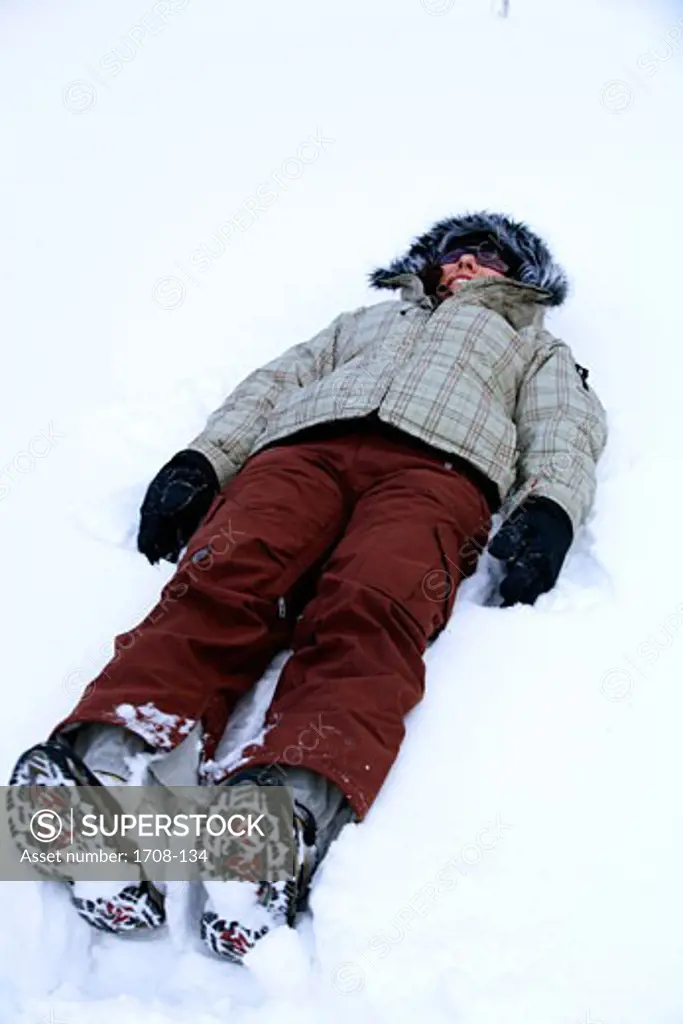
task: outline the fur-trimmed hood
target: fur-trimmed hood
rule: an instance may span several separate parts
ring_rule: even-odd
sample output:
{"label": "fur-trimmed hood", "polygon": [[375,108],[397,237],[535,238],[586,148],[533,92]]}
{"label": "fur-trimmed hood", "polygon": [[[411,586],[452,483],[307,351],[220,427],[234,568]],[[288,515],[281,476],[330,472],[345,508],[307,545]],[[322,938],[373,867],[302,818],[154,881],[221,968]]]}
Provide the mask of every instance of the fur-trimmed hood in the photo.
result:
{"label": "fur-trimmed hood", "polygon": [[425,279],[428,271],[440,265],[442,256],[463,242],[476,244],[486,241],[494,243],[509,259],[512,264],[511,277],[521,283],[533,285],[549,293],[548,305],[560,306],[568,294],[568,282],[565,272],[555,261],[545,242],[525,224],[514,220],[504,214],[482,211],[444,219],[434,224],[430,230],[414,239],[408,250],[385,268],[377,268],[369,274],[369,281],[373,287],[393,289],[402,286],[395,279],[399,274],[414,273]]}

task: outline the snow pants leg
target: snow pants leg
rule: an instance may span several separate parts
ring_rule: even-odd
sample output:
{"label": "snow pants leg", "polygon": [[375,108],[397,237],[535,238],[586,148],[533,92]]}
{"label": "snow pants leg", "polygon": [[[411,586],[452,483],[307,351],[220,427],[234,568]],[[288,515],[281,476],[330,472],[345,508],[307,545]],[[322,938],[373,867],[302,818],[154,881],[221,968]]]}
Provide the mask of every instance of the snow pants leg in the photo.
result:
{"label": "snow pants leg", "polygon": [[252,457],[214,503],[156,606],[137,628],[117,638],[114,657],[59,728],[93,720],[125,726],[158,750],[171,750],[201,721],[207,742],[205,756],[211,756],[237,699],[259,679],[276,652],[290,647],[293,653],[282,670],[261,743],[246,747],[239,769],[277,765],[309,768],[339,786],[359,819],[365,815],[397,755],[404,733],[403,718],[423,696],[424,683],[423,651],[449,618],[460,580],[472,572],[490,528],[490,510],[478,486],[437,452],[402,434],[357,426],[319,438],[310,434],[270,448]]}

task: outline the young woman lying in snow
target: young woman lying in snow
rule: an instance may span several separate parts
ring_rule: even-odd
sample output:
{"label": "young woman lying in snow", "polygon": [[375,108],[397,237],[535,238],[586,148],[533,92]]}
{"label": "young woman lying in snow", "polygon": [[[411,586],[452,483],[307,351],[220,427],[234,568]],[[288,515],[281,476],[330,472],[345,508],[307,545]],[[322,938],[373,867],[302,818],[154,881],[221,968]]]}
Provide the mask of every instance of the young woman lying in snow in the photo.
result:
{"label": "young woman lying in snow", "polygon": [[[554,586],[565,556],[594,499],[596,463],[607,441],[604,411],[568,347],[543,326],[547,309],[564,302],[568,282],[545,245],[528,227],[500,214],[484,212],[443,220],[413,242],[405,255],[370,276],[375,288],[399,290],[399,296],[340,315],[322,332],[249,375],[211,416],[204,431],[157,473],[142,504],[138,547],[152,564],[164,558],[179,564],[156,606],[134,630],[117,638],[114,658],[48,739],[21,756],[11,779],[13,785],[120,785],[130,781],[131,755],[143,752],[173,756],[175,782],[202,782],[237,700],[257,682],[277,652],[291,649],[268,712],[262,740],[246,746],[239,768],[209,781],[230,787],[244,781],[288,786],[293,796],[294,872],[287,882],[226,882],[222,897],[211,883],[200,928],[210,950],[238,963],[257,939],[276,924],[294,924],[316,868],[343,824],[364,819],[401,747],[405,716],[424,695],[424,651],[449,621],[459,581],[473,572],[498,510],[504,520],[488,551],[502,563],[501,604],[530,603]],[[93,925],[112,931],[159,927],[164,921],[163,893],[143,880],[87,899],[72,885],[75,908]],[[149,764],[152,777],[164,760]]]}

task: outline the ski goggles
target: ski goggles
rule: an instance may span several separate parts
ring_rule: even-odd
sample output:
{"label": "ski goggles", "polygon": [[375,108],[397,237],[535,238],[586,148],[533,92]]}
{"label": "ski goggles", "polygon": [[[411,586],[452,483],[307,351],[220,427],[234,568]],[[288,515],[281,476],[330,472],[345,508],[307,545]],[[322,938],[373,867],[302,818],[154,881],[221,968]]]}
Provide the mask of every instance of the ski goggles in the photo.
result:
{"label": "ski goggles", "polygon": [[440,257],[439,261],[441,265],[457,263],[464,254],[473,255],[481,266],[487,267],[502,274],[510,273],[511,265],[504,260],[500,252],[492,243],[485,241],[479,244],[464,245],[450,250]]}

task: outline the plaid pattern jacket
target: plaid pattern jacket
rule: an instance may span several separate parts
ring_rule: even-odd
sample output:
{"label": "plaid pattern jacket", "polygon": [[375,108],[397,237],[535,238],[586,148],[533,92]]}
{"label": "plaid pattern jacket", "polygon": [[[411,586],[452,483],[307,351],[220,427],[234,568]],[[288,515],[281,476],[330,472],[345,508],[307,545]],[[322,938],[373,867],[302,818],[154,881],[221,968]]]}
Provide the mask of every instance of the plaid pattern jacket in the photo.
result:
{"label": "plaid pattern jacket", "polygon": [[210,417],[203,432],[188,445],[209,457],[223,486],[250,456],[268,444],[314,424],[377,413],[382,420],[442,450],[467,459],[497,485],[502,503],[512,507],[532,494],[553,499],[568,513],[575,529],[583,523],[594,499],[596,463],[607,442],[606,413],[566,344],[545,330],[543,320],[548,292],[504,278],[479,278],[462,284],[456,295],[438,304],[425,291],[416,274],[400,274],[401,297],[340,314],[326,329],[250,374]]}

